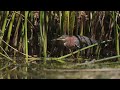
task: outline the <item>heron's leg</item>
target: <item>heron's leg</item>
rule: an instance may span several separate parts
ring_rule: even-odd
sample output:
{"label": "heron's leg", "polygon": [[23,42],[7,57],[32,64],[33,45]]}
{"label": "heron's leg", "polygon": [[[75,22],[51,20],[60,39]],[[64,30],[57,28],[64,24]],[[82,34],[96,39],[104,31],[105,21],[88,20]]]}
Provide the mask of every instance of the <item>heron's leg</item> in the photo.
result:
{"label": "heron's leg", "polygon": [[70,49],[69,48],[70,53],[71,53],[74,60],[73,61],[73,62],[77,62],[77,60],[73,54],[73,51]]}
{"label": "heron's leg", "polygon": [[75,58],[71,49],[69,49],[70,53],[71,53],[73,58]]}

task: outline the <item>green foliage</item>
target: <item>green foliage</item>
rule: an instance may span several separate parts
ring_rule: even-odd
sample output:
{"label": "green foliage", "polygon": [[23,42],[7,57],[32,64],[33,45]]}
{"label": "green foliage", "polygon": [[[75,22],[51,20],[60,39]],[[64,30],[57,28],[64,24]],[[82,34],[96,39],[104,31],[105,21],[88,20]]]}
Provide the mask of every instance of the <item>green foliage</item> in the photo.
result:
{"label": "green foliage", "polygon": [[[119,44],[120,22],[120,17],[119,12],[115,11],[0,11],[0,21],[1,21],[0,25],[0,29],[2,34],[1,36],[0,45],[2,48],[0,49],[1,53],[7,55],[6,53],[8,53],[8,55],[15,55],[15,56],[19,55],[23,52],[26,58],[37,55],[37,57],[44,57],[44,59],[44,60],[46,64],[46,60],[45,58],[47,58],[51,52],[53,43],[51,40],[56,38],[59,36],[64,34],[69,35],[82,35],[87,36],[90,38],[96,39],[98,41],[102,41],[111,40],[113,41],[110,47],[108,47],[111,51],[109,51],[116,54],[114,55],[119,55]],[[97,45],[96,54],[98,55],[98,59],[101,58],[102,50],[107,47],[105,45],[101,46]],[[60,50],[62,59],[67,57],[62,56],[64,51],[62,53]],[[3,39],[6,43],[6,44],[2,41]],[[115,46],[116,50],[114,52],[114,48]],[[19,52],[15,51],[16,48]],[[11,45],[14,48],[10,48]],[[72,54],[68,54],[69,57]],[[28,60],[25,61],[28,62]],[[8,44],[10,45],[9,47]],[[15,48],[14,50],[12,49]]]}

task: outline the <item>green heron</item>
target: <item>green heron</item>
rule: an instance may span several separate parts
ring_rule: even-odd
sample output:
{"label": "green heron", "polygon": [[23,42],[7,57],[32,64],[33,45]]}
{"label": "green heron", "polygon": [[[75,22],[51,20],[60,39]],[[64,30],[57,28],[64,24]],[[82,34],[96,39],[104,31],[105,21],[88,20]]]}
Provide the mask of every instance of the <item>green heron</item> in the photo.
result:
{"label": "green heron", "polygon": [[[88,46],[92,44],[97,43],[96,40],[94,40],[85,36],[79,36],[81,35],[73,36],[75,35],[71,36],[67,35],[61,35],[63,36],[56,38],[58,39],[54,39],[51,41],[54,41],[55,46],[54,50],[53,50],[54,53],[59,52],[59,49],[57,48],[64,47],[70,50],[74,50]],[[90,52],[90,51],[88,48],[87,52],[87,56]],[[54,52],[55,51],[56,49],[56,52]]]}
{"label": "green heron", "polygon": [[81,35],[73,36],[63,35],[55,40],[60,41],[62,41],[65,47],[72,49],[77,48],[81,48],[85,46],[88,46],[92,44],[97,43],[96,40],[94,40],[85,36],[79,36]]}
{"label": "green heron", "polygon": [[75,36],[62,35],[62,36],[56,39],[53,39],[56,41],[61,43],[58,44],[60,44],[66,47],[66,48],[73,49],[78,48],[76,47],[81,48],[79,47],[80,45],[78,38]]}

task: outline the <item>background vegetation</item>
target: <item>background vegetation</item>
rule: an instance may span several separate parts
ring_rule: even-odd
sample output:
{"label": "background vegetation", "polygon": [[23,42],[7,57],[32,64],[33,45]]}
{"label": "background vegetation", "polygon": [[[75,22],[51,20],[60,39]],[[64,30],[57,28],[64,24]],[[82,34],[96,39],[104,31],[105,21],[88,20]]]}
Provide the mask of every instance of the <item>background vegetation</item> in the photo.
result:
{"label": "background vegetation", "polygon": [[[52,45],[52,41],[51,40],[60,36],[64,34],[71,35],[84,35],[90,38],[96,39],[97,41],[101,41],[112,40],[109,45],[102,44],[102,48],[100,50],[99,48],[100,55],[104,56],[104,54],[108,55],[109,56],[115,55],[119,55],[119,33],[120,31],[119,26],[120,20],[119,12],[115,11],[0,11],[0,23],[1,41],[0,39],[1,53],[3,54],[10,55],[14,56],[21,55],[21,54],[17,52],[25,53],[24,54],[27,58],[29,54],[30,55],[32,56],[36,55],[40,57],[47,57],[51,52]],[[14,47],[16,49],[11,48],[10,46]]]}

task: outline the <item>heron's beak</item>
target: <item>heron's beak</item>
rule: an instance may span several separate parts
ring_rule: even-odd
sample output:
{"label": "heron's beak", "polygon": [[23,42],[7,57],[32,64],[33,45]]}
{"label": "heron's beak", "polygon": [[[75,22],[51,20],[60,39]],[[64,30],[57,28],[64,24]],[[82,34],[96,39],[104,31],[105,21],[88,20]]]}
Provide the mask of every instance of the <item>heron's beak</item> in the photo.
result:
{"label": "heron's beak", "polygon": [[65,41],[65,39],[63,38],[58,38],[55,40],[60,41]]}
{"label": "heron's beak", "polygon": [[64,41],[66,40],[62,38],[59,38],[51,40],[52,41]]}

